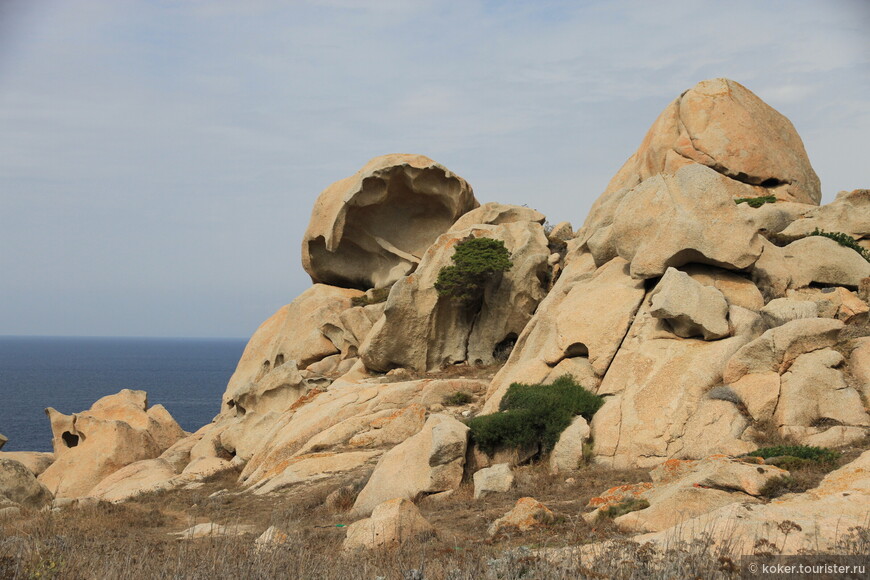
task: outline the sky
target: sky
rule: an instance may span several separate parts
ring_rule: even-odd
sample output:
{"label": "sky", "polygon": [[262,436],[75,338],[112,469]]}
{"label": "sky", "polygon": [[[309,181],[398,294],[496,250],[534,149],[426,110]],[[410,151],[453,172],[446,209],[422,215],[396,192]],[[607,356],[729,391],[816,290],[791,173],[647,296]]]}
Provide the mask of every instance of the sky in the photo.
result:
{"label": "sky", "polygon": [[354,173],[371,158],[392,152],[427,155],[468,180],[479,200],[531,206],[543,212],[551,223],[568,220],[577,228],[611,177],[636,149],[650,125],[671,100],[701,80],[725,76],[743,84],[790,119],[802,137],[828,204],[838,191],[870,187],[870,34],[870,2],[863,0],[712,1],[244,0],[0,0],[0,335],[247,337],[270,315],[311,285],[300,263],[301,240],[317,195],[331,183]]}

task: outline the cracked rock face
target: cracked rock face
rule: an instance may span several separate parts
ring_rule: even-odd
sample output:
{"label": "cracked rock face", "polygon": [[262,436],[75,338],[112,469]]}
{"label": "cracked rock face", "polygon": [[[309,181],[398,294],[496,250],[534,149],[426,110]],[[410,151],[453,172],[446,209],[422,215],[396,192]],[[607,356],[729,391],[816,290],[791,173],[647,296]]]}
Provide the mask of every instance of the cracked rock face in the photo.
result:
{"label": "cracked rock face", "polygon": [[811,166],[802,142],[791,122],[742,85],[728,79],[719,78],[700,82],[672,102],[656,120],[639,148],[612,180],[608,187],[608,192],[636,185],[659,172],[674,173],[679,167],[693,163],[705,165],[735,180],[767,189],[784,200],[818,205],[821,199],[820,182]]}
{"label": "cracked rock face", "polygon": [[462,215],[478,206],[471,187],[465,180],[427,157],[416,155],[395,154],[374,158],[354,175],[334,183],[321,193],[316,202],[303,240],[302,253],[303,266],[314,282],[364,290],[375,287],[385,287],[414,271],[424,251]]}

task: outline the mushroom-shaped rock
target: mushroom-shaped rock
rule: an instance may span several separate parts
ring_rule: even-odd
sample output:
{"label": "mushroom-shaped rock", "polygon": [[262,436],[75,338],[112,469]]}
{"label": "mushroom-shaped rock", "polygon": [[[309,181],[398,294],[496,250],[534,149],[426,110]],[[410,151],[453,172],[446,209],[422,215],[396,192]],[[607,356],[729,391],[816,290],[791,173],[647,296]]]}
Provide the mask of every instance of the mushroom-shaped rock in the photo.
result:
{"label": "mushroom-shaped rock", "polygon": [[70,415],[64,415],[51,408],[45,409],[52,426],[55,461],[38,478],[57,497],[83,497],[104,478],[125,466],[140,460],[155,458],[184,436],[184,432],[162,405],[148,406],[146,392],[124,389],[117,394],[104,397],[97,401],[90,410]]}
{"label": "mushroom-shaped rock", "polygon": [[28,508],[38,509],[52,501],[52,495],[44,485],[38,482],[31,471],[19,462],[9,459],[0,459],[0,506],[4,499]]}
{"label": "mushroom-shaped rock", "polygon": [[379,504],[373,511],[371,517],[352,523],[347,529],[347,535],[342,549],[351,550],[362,548],[373,549],[399,545],[408,540],[434,534],[434,528],[422,515],[414,503],[404,498],[396,498]]}
{"label": "mushroom-shaped rock", "polygon": [[393,498],[414,498],[419,493],[435,493],[457,488],[461,482],[468,438],[468,427],[449,415],[431,415],[420,432],[387,452],[380,460],[367,484],[360,493],[353,507],[353,513],[367,515],[379,504]]}
{"label": "mushroom-shaped rock", "polygon": [[661,114],[651,127],[639,148],[610,182],[605,195],[626,188],[630,188],[659,173],[675,173],[679,168],[692,163],[702,164],[732,179],[766,189],[784,200],[818,205],[821,198],[820,181],[811,166],[802,142],[791,122],[742,85],[729,79],[719,78],[702,81],[675,99]]}
{"label": "mushroom-shaped rock", "polygon": [[302,265],[313,281],[343,287],[363,289],[387,286],[414,271],[424,251],[462,215],[478,206],[471,187],[465,180],[429,158],[419,155],[394,154],[374,158],[354,175],[334,183],[321,193],[316,202],[303,240]]}

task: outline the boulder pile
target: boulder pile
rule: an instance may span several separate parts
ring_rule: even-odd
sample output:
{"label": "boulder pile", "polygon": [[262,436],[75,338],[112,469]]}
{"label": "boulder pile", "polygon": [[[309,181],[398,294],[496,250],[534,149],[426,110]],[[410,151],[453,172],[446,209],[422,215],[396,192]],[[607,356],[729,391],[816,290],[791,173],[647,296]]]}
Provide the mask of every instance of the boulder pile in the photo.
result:
{"label": "boulder pile", "polygon": [[[49,409],[56,453],[38,479],[55,497],[97,497],[117,501],[150,490],[176,487],[221,471],[235,470],[250,493],[270,494],[318,480],[352,474],[368,478],[350,512],[363,520],[349,527],[346,548],[380,546],[429,533],[431,527],[410,502],[454,490],[473,475],[476,497],[511,489],[511,466],[538,453],[537,449],[485,457],[470,440],[464,418],[496,412],[511,383],[548,385],[566,373],[605,401],[590,423],[578,416],[549,457],[552,472],[569,472],[585,461],[610,467],[652,469],[653,481],[636,487],[611,489],[593,502],[590,518],[629,498],[637,508],[615,518],[618,526],[633,533],[663,534],[686,519],[739,517],[746,528],[785,516],[824,539],[850,496],[853,520],[856,506],[868,506],[867,455],[827,477],[818,489],[765,505],[759,497],[761,487],[786,471],[737,459],[773,436],[808,445],[839,446],[860,442],[870,433],[870,332],[868,326],[870,283],[870,190],[844,192],[820,208],[821,188],[798,135],[789,121],[736,81],[714,78],[685,91],[661,113],[634,154],[616,174],[577,232],[567,221],[548,229],[543,214],[525,207],[478,203],[468,182],[445,167],[420,155],[385,155],[320,193],[303,241],[302,262],[314,285],[263,323],[252,336],[225,391],[219,416],[193,434],[185,434],[160,406],[148,408],[144,393],[128,391],[98,401],[90,411],[67,417]],[[435,284],[459,243],[481,236],[500,241],[509,252],[513,267],[487,282],[474,309],[437,291]],[[523,497],[512,514],[493,524],[492,535],[507,527],[523,529],[551,519],[549,509]],[[481,379],[480,367],[499,369]]]}

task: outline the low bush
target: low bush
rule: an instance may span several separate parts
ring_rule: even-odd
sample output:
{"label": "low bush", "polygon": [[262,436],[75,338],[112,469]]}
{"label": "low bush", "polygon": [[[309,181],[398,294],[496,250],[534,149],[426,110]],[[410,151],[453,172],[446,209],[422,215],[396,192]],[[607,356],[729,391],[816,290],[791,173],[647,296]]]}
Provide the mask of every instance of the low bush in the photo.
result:
{"label": "low bush", "polygon": [[858,244],[857,240],[851,236],[842,232],[827,232],[818,228],[816,228],[809,236],[822,236],[834,240],[840,245],[854,250],[866,260],[870,263],[870,252]]}
{"label": "low bush", "polygon": [[642,510],[651,506],[646,499],[630,498],[607,507],[599,512],[601,516],[611,519],[636,511]]}
{"label": "low bush", "polygon": [[461,391],[457,391],[449,395],[444,397],[443,404],[449,406],[462,406],[471,403],[473,399],[472,395],[466,392]]}
{"label": "low bush", "polygon": [[745,203],[753,208],[758,208],[767,203],[775,203],[778,199],[774,196],[758,196],[760,197],[744,198],[735,198],[734,201],[737,204]]}
{"label": "low bush", "polygon": [[840,453],[831,449],[800,445],[787,445],[785,446],[777,446],[758,449],[746,455],[749,456],[760,457],[764,459],[779,457],[791,457],[819,463],[834,463],[839,459]]}
{"label": "low bush", "polygon": [[517,383],[512,384],[501,401],[499,413],[477,417],[469,421],[471,436],[480,449],[490,454],[503,447],[519,448],[540,445],[543,452],[551,450],[562,432],[577,414],[589,420],[603,404],[603,399],[578,385],[570,375],[564,375],[550,385],[528,385]]}

